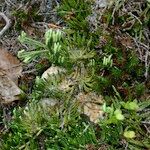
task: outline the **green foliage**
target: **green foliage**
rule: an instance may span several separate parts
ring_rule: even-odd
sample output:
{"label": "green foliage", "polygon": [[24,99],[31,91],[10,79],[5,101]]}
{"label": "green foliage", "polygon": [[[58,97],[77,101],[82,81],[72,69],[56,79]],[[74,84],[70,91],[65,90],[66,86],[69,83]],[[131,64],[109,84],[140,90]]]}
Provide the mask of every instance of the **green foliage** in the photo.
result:
{"label": "green foliage", "polygon": [[78,114],[76,110],[77,108],[75,104],[71,106],[69,114],[59,108],[53,110],[48,108],[48,106],[42,107],[40,103],[34,103],[30,103],[30,104],[24,108],[19,108],[18,110],[14,110],[13,120],[10,125],[11,132],[8,133],[4,135],[3,139],[1,142],[1,149],[5,149],[6,150],[10,148],[11,145],[11,149],[38,149],[38,143],[40,143],[40,138],[43,137],[44,141],[41,141],[43,146],[47,149],[49,148],[56,149],[84,149],[87,143],[91,143],[96,144],[97,142],[96,135],[95,137],[95,132],[91,125],[86,123],[82,121]]}
{"label": "green foliage", "polygon": [[[141,79],[143,78],[144,80],[144,70],[145,72],[143,65],[138,58],[137,54],[132,51],[133,50],[128,50],[128,52],[121,47],[116,47],[116,43],[110,37],[109,40],[109,42],[102,47],[102,53],[99,57],[99,68],[102,75],[102,76],[99,77],[99,81],[101,86],[102,92],[104,92],[111,95],[113,90],[112,89],[112,85],[114,85],[123,97],[128,99],[130,97],[136,98],[138,94],[137,90],[135,91],[135,86],[137,83],[142,81]],[[130,93],[129,92],[129,88],[133,88],[132,89],[134,92]],[[106,62],[108,61],[109,63]],[[133,86],[134,84],[134,87],[131,86]]]}
{"label": "green foliage", "polygon": [[91,1],[81,0],[62,0],[61,5],[58,9],[58,13],[64,20],[69,27],[69,28],[73,29],[77,31],[84,32],[82,31],[86,32],[89,31],[88,27],[88,23],[86,19],[85,18],[91,13],[90,2]]}
{"label": "green foliage", "polygon": [[[112,100],[115,102],[110,106],[106,106],[106,103],[104,103],[103,108],[104,112],[106,112],[106,116],[105,119],[101,120],[99,126],[100,124],[101,129],[102,129],[99,136],[102,138],[103,142],[104,142],[112,146],[112,145],[117,149],[121,146],[119,141],[123,140],[122,139],[122,138],[126,140],[126,142],[132,143],[132,139],[135,139],[136,142],[136,136],[138,140],[139,135],[142,135],[142,137],[149,138],[149,137],[144,135],[144,131],[142,130],[141,123],[143,112],[139,115],[138,110],[139,112],[140,108],[136,101],[129,101],[125,102],[121,101],[117,98],[116,98]],[[145,139],[141,138],[141,142],[139,142],[141,146],[138,145],[140,150],[142,148],[144,144],[143,144]],[[149,147],[147,144],[146,148],[149,148],[150,144]],[[125,145],[123,146],[122,144],[123,148]],[[148,113],[147,116],[148,118]]]}
{"label": "green foliage", "polygon": [[125,131],[124,133],[124,137],[128,138],[132,138],[131,139],[135,137],[135,132],[133,131]]}
{"label": "green foliage", "polygon": [[[42,16],[37,13],[38,9],[39,9],[38,6],[39,8],[38,4],[33,6],[32,4],[31,6],[29,1],[27,2],[26,3],[24,8],[24,6],[16,9],[11,12],[15,19],[15,23],[14,25],[17,30],[23,30],[21,29],[25,27],[24,26],[28,25],[32,22],[34,21],[32,20],[37,21],[42,21]],[[24,2],[25,4],[25,1]]]}
{"label": "green foliage", "polygon": [[[100,63],[98,58],[96,56],[96,52],[92,50],[92,38],[86,39],[84,35],[76,34],[71,34],[64,35],[60,30],[48,30],[45,34],[45,42],[37,42],[29,38],[23,33],[19,38],[20,42],[26,43],[34,49],[30,52],[23,51],[19,52],[19,57],[23,59],[26,63],[37,58],[44,57],[54,65],[64,68],[66,71],[50,75],[47,79],[43,79],[37,76],[34,88],[30,97],[31,101],[31,104],[25,108],[14,114],[15,119],[10,126],[12,132],[11,134],[18,143],[14,146],[15,148],[29,146],[29,148],[34,147],[38,141],[41,134],[45,140],[44,145],[46,148],[61,149],[85,149],[86,144],[102,145],[99,143],[104,143],[110,147],[117,149],[126,146],[120,144],[123,139],[132,147],[132,142],[134,138],[135,142],[139,136],[144,137],[145,132],[142,130],[141,121],[148,115],[142,112],[139,116],[138,110],[139,111],[141,107],[136,100],[131,100],[123,101],[122,97],[115,87],[117,85],[121,85],[124,87],[128,88],[128,84],[124,82],[127,80],[120,76],[125,73],[131,74],[127,67],[131,68],[138,65],[136,58],[128,62],[130,64],[119,67],[124,60],[117,58],[118,54],[122,58],[122,52],[118,49],[114,47],[109,47],[109,50],[104,48],[105,52],[101,57]],[[105,90],[109,87],[114,90],[115,98],[110,97],[105,101],[111,106],[107,106],[104,102],[103,109],[105,115],[104,119],[100,120],[99,125],[100,131],[96,132],[95,126],[83,119],[78,111],[78,104],[75,100],[75,95],[82,91],[87,92],[96,90],[97,92],[101,91],[97,85],[98,82],[102,86],[104,86]],[[71,87],[66,91],[59,88],[64,79],[72,79]],[[107,71],[107,75],[99,77],[95,69],[99,69],[103,71]],[[142,145],[145,140],[143,137],[142,140],[138,147],[149,147],[148,145]],[[118,78],[118,83],[112,81],[108,82],[109,78],[107,76],[114,80],[114,79]],[[42,101],[46,98],[49,102],[44,105]],[[12,142],[11,135],[7,141]],[[3,141],[3,145],[7,146],[8,144]],[[126,69],[122,71],[121,67]],[[15,116],[20,113],[19,117]],[[29,138],[34,137],[32,140]],[[125,85],[122,85],[123,81]],[[120,64],[118,65],[116,61]],[[24,143],[25,141],[29,142]],[[13,145],[11,142],[10,145]]]}
{"label": "green foliage", "polygon": [[[26,44],[29,49],[19,51],[18,56],[23,62],[27,63],[34,62],[36,64],[41,58],[47,60],[50,68],[56,67],[63,71],[56,73],[49,74],[46,78],[38,76],[36,77],[32,92],[28,96],[29,102],[23,107],[14,109],[13,114],[12,121],[7,124],[7,130],[1,134],[0,148],[5,150],[14,149],[51,149],[55,150],[60,149],[68,150],[85,149],[90,145],[97,149],[104,147],[108,149],[135,149],[139,150],[144,149],[150,149],[149,138],[147,127],[144,123],[150,119],[150,114],[148,110],[150,106],[150,102],[148,98],[143,98],[148,92],[147,82],[144,79],[144,64],[139,59],[136,52],[134,51],[134,47],[129,48],[125,45],[131,40],[124,44],[124,39],[116,39],[116,36],[121,37],[120,33],[124,35],[122,31],[124,31],[122,27],[127,18],[131,21],[133,18],[128,14],[120,12],[127,2],[122,0],[112,1],[102,16],[107,32],[103,31],[104,29],[100,27],[95,33],[90,33],[89,25],[86,18],[91,12],[91,2],[84,0],[63,0],[57,11],[59,15],[63,18],[67,26],[65,30],[51,29],[46,32],[44,38],[40,40],[30,38],[26,33],[22,32],[18,39],[22,44]],[[102,108],[104,113],[103,118],[100,118],[98,123],[90,122],[88,117],[82,114],[79,110],[79,103],[77,100],[77,95],[82,92],[86,93],[95,92],[104,96],[104,103]],[[143,27],[148,24],[149,5],[143,8],[143,13],[138,13],[142,23],[135,17],[134,25],[124,29],[130,34],[136,36],[142,40],[143,36]],[[112,27],[113,23],[118,26],[120,31]],[[101,37],[105,38],[104,44],[100,44]],[[20,16],[24,16],[25,20],[29,17],[21,13]],[[67,83],[63,89],[63,82]],[[1,122],[5,124],[3,119],[1,117]]]}
{"label": "green foliage", "polygon": [[[19,52],[18,55],[19,58],[23,59],[24,62],[29,62],[38,58],[42,57],[46,58],[49,62],[58,66],[64,67],[70,72],[68,76],[72,81],[77,83],[72,85],[76,88],[77,84],[80,90],[88,91],[91,89],[95,89],[95,91],[97,87],[95,83],[97,79],[97,78],[94,73],[95,73],[95,69],[94,69],[96,65],[95,59],[96,53],[92,50],[89,48],[91,43],[92,39],[86,40],[84,36],[82,35],[76,34],[72,37],[69,35],[65,37],[62,35],[61,31],[54,31],[50,29],[45,34],[45,46],[44,43],[38,42],[27,37],[25,33],[22,33],[20,37],[19,38],[20,42],[28,44],[30,47],[36,49],[29,52],[24,51],[24,50]],[[62,40],[60,39],[63,38]],[[69,44],[72,43],[71,45]]]}

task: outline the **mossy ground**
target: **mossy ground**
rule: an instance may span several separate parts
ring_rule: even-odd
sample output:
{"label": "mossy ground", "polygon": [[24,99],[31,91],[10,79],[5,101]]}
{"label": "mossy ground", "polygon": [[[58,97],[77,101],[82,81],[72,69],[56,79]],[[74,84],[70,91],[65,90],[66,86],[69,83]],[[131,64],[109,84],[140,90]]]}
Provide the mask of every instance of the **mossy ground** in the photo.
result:
{"label": "mossy ground", "polygon": [[[149,26],[150,10],[150,5],[148,1],[142,2],[117,0],[106,8],[102,8],[98,7],[98,3],[84,0],[62,0],[57,9],[57,15],[64,21],[55,28],[60,27],[63,34],[62,38],[59,42],[61,45],[61,50],[54,53],[52,47],[53,41],[47,46],[50,52],[42,53],[43,47],[38,46],[30,39],[22,37],[24,44],[27,44],[27,50],[32,50],[31,52],[18,55],[24,60],[30,56],[33,62],[36,70],[33,74],[35,81],[32,82],[32,89],[25,80],[21,81],[21,86],[27,95],[23,104],[13,106],[9,111],[10,120],[3,115],[8,111],[1,111],[1,126],[2,124],[0,145],[1,149],[8,150],[26,149],[33,150],[39,149],[44,150],[74,150],[84,149],[91,150],[107,150],[128,149],[133,150],[150,149],[150,143],[149,134],[150,128],[149,123],[150,117],[150,68],[149,42],[150,32]],[[103,105],[99,107],[103,109],[104,115],[99,121],[95,123],[91,122],[89,117],[83,114],[78,111],[79,104],[76,100],[76,96],[80,93],[89,93],[94,92],[98,95],[102,95],[104,98]],[[32,13],[33,14],[15,10],[15,20],[19,19],[15,30],[21,30],[23,26],[27,26],[32,22],[40,21],[39,16]],[[47,81],[43,81],[39,76],[53,64],[66,69],[68,73],[64,75],[52,76]],[[73,84],[70,91],[61,91],[58,87],[61,82],[65,77],[69,77]],[[45,98],[59,102],[52,107],[41,105],[41,101]],[[29,35],[33,38],[45,44],[43,34],[37,35]],[[38,55],[30,55],[37,50],[39,51]]]}

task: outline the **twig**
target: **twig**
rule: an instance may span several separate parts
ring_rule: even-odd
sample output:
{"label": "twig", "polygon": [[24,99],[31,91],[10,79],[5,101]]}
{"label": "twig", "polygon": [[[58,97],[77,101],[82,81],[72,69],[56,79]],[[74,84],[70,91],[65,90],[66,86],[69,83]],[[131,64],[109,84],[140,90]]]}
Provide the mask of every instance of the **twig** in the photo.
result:
{"label": "twig", "polygon": [[146,125],[144,123],[144,126],[146,129],[149,135],[150,131]]}
{"label": "twig", "polygon": [[128,143],[126,142],[125,150],[128,150]]}
{"label": "twig", "polygon": [[3,32],[7,32],[5,31],[9,29],[11,25],[11,21],[4,13],[0,12],[0,16],[5,20],[6,24],[2,30],[0,32],[0,37],[5,33]]}
{"label": "twig", "polygon": [[37,71],[37,69],[33,69],[31,70],[23,71],[22,74],[28,74],[33,73]]}
{"label": "twig", "polygon": [[13,6],[16,8],[16,5],[12,2],[9,0],[5,0],[5,3],[10,6],[12,5]]}
{"label": "twig", "polygon": [[145,124],[150,125],[150,121],[141,121],[142,124]]}
{"label": "twig", "polygon": [[139,45],[135,38],[132,38],[134,41],[137,47],[138,52],[139,54],[139,56],[142,62],[143,60],[144,62],[141,50]]}
{"label": "twig", "polygon": [[[149,76],[150,61],[149,59],[150,55],[150,50],[149,52],[150,47],[149,46],[149,41],[147,46],[146,44],[145,44],[139,41],[135,38],[131,36],[128,34],[133,40],[136,46],[137,46],[137,50],[139,54],[139,59],[145,63],[145,71],[144,75],[146,79],[147,80]],[[141,49],[143,49],[145,53],[145,55],[143,52],[143,55]],[[146,34],[146,38],[149,40],[148,36]]]}
{"label": "twig", "polygon": [[148,62],[149,52],[147,49],[145,56],[145,74],[144,74],[147,80],[149,74],[148,73],[150,65],[150,62]]}
{"label": "twig", "polygon": [[138,17],[131,12],[129,12],[129,16],[130,15],[134,18],[142,25],[142,23]]}

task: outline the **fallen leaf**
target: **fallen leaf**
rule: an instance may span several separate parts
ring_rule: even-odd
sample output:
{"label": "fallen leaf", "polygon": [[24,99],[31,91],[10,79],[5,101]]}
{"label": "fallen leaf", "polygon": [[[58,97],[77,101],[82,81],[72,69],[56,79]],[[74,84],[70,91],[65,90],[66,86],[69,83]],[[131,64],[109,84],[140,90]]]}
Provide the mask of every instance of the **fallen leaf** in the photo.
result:
{"label": "fallen leaf", "polygon": [[30,26],[26,24],[22,24],[22,27],[27,34],[31,36],[35,36],[35,32],[36,32],[35,28]]}
{"label": "fallen leaf", "polygon": [[18,84],[18,78],[21,74],[22,70],[22,67],[19,60],[14,56],[5,50],[1,48],[0,49],[0,103],[3,104],[7,104],[19,99],[18,94],[19,96],[22,92],[21,89],[17,86]]}
{"label": "fallen leaf", "polygon": [[116,37],[115,35],[115,38],[117,41],[121,43],[121,45],[122,45],[127,48],[131,49],[134,48],[133,41],[130,36],[129,36],[126,34],[122,34],[118,32],[117,35]]}
{"label": "fallen leaf", "polygon": [[48,26],[49,28],[56,29],[61,29],[63,27],[59,27],[61,26],[55,24],[49,23]]}
{"label": "fallen leaf", "polygon": [[21,76],[22,68],[22,67],[19,60],[17,58],[7,51],[1,48],[0,49],[0,69],[4,70],[9,78],[16,83],[17,83],[18,77]]}
{"label": "fallen leaf", "polygon": [[15,84],[16,83],[12,81],[10,77],[9,79],[9,76],[7,76],[6,72],[0,69],[0,103],[3,104],[8,104],[16,100],[19,100],[18,94],[19,96],[21,93],[21,89]]}

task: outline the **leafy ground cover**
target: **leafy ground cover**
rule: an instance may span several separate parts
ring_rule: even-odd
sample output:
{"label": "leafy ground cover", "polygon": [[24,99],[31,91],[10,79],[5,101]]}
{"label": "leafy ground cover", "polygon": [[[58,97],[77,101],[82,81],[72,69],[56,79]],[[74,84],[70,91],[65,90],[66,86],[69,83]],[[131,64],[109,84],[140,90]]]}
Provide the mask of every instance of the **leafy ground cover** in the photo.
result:
{"label": "leafy ground cover", "polygon": [[[33,150],[39,149],[44,150],[71,150],[75,149],[98,150],[115,150],[117,149],[142,150],[150,149],[150,65],[150,54],[149,47],[150,31],[149,27],[150,11],[150,1],[143,1],[113,0],[108,2],[99,0],[92,1],[88,0],[63,0],[60,2],[56,1],[46,4],[55,8],[52,12],[49,7],[43,7],[44,3],[31,1],[23,2],[24,5],[18,9],[12,7],[10,10],[14,21],[13,27],[17,35],[18,50],[14,52],[23,63],[24,73],[20,79],[19,86],[23,93],[18,102],[13,102],[12,106],[5,104],[1,104],[1,133],[0,148],[6,150],[28,149]],[[41,11],[36,13],[39,6]],[[46,16],[47,11],[51,12]],[[39,26],[41,23],[44,27]]]}

